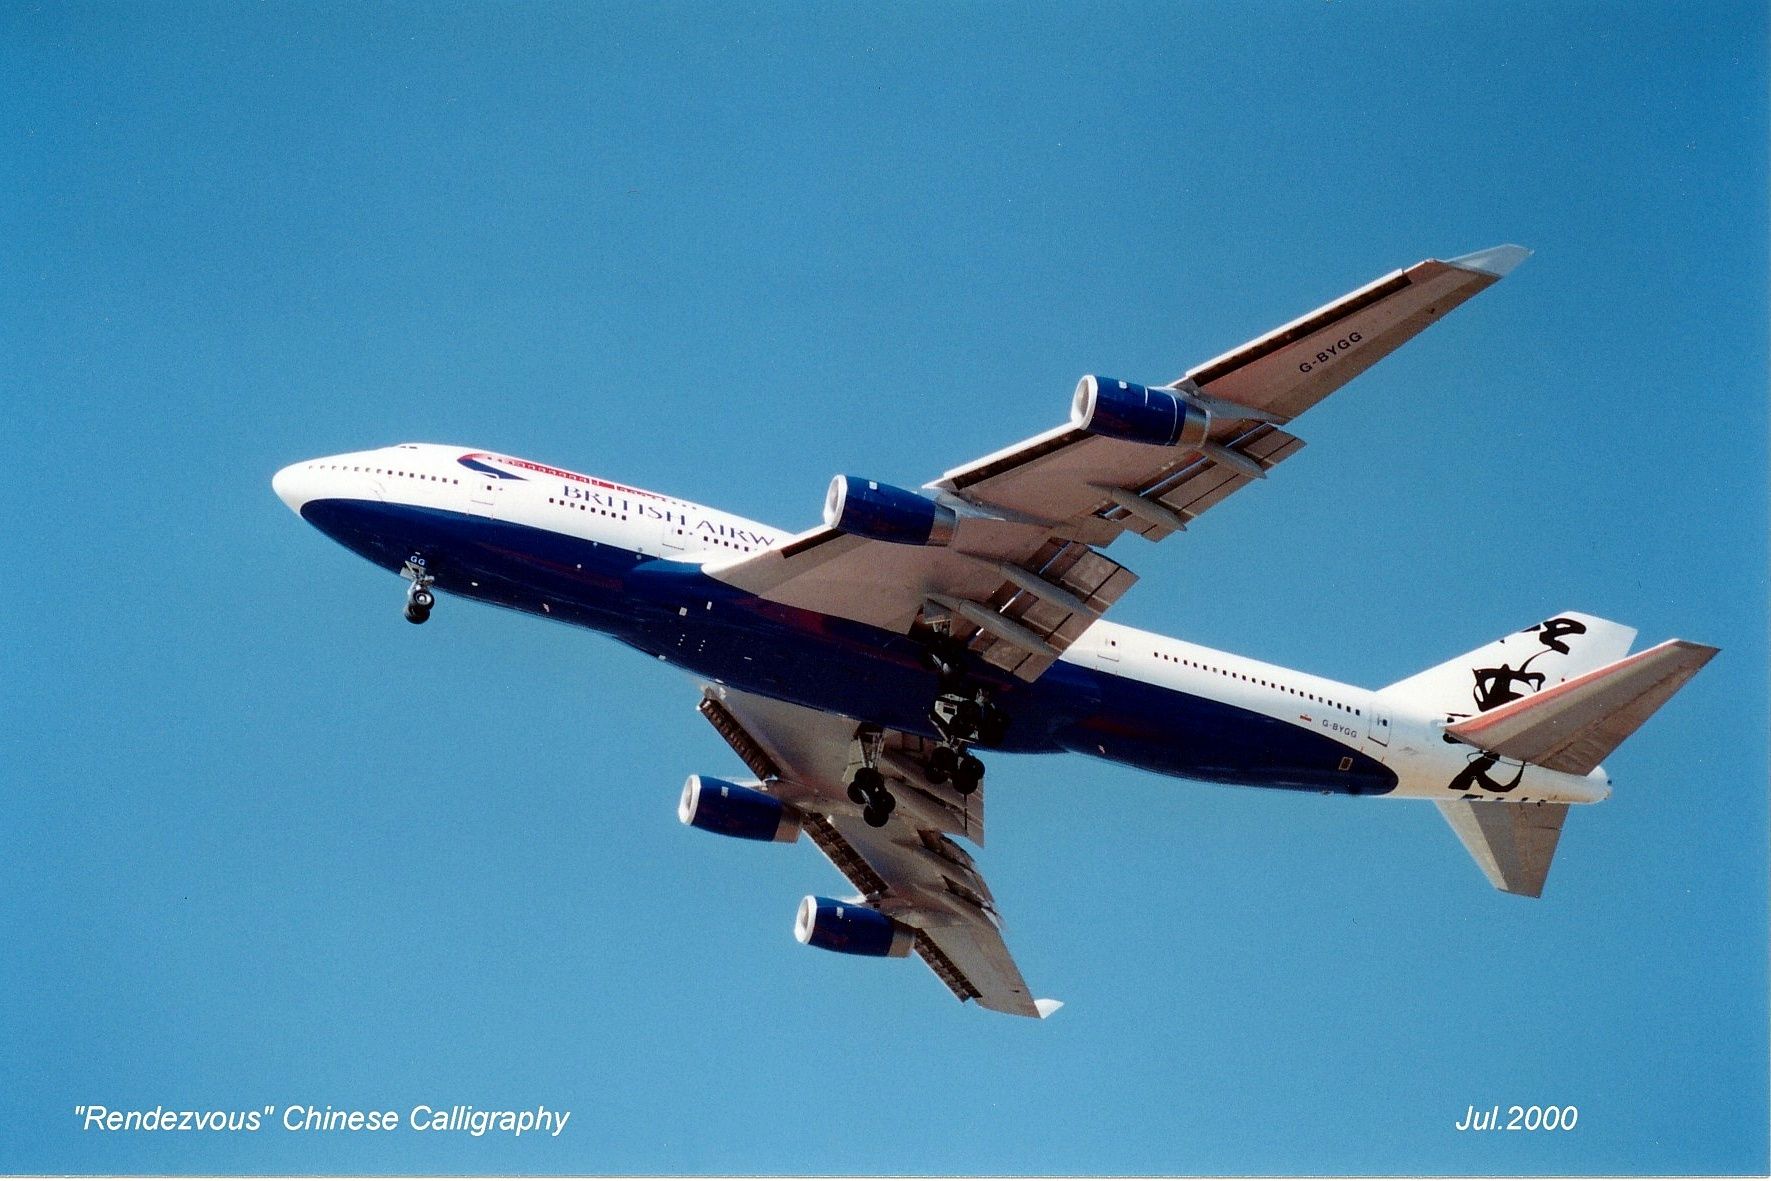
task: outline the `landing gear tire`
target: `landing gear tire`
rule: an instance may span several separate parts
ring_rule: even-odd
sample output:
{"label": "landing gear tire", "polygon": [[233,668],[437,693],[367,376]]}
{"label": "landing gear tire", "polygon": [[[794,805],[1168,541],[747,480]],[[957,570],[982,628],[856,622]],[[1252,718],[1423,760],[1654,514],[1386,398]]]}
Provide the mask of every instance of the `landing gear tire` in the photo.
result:
{"label": "landing gear tire", "polygon": [[849,798],[855,803],[863,806],[863,819],[872,827],[883,827],[896,805],[895,798],[887,788],[882,774],[876,768],[862,767],[855,774],[848,787]]}
{"label": "landing gear tire", "polygon": [[417,625],[427,621],[435,604],[435,595],[429,588],[436,578],[429,572],[424,556],[415,553],[408,558],[402,569],[401,573],[409,582],[404,611],[404,616],[408,622]]}
{"label": "landing gear tire", "polygon": [[981,785],[985,772],[985,767],[981,760],[970,754],[966,754],[959,757],[952,777],[955,790],[963,796],[970,795]]}
{"label": "landing gear tire", "polygon": [[875,768],[863,767],[858,769],[849,785],[848,794],[852,801],[858,804],[868,804],[886,791],[883,775]]}

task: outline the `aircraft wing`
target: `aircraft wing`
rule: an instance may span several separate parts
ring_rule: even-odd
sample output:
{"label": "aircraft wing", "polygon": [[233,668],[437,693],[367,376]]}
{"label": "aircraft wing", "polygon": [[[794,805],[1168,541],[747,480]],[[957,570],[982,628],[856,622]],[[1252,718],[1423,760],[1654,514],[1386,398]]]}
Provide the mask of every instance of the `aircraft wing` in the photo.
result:
{"label": "aircraft wing", "polygon": [[917,545],[878,540],[824,525],[762,553],[708,563],[707,573],[773,601],[905,632],[918,623],[946,623],[985,660],[1030,682],[1136,581],[1136,575],[1100,551],[1127,530],[1160,541],[1298,451],[1304,444],[1282,426],[1510,271],[1529,253],[1518,246],[1502,246],[1447,261],[1427,260],[1382,278],[1150,391],[1129,387],[1160,400],[1172,395],[1207,413],[1196,434],[1170,443],[1135,441],[1101,428],[1091,407],[1110,379],[1085,378],[1071,422],[953,470],[921,490],[953,518],[950,529]]}
{"label": "aircraft wing", "polygon": [[925,739],[889,730],[880,731],[878,764],[899,804],[883,829],[867,826],[845,790],[858,757],[856,721],[716,685],[705,687],[701,710],[767,789],[795,808],[803,829],[870,906],[916,930],[914,950],[959,999],[1009,1014],[1042,1017],[1057,1009],[1057,1002],[1034,999],[1006,947],[996,904],[972,858],[949,833],[983,844],[983,788],[962,797],[948,785],[933,785],[916,769]]}

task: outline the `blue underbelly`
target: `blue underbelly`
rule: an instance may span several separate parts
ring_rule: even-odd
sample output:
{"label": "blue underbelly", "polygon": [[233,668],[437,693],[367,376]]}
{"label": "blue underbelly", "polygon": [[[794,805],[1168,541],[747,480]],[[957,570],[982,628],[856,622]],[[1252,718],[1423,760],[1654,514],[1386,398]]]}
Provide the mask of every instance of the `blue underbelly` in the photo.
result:
{"label": "blue underbelly", "polygon": [[[706,576],[695,564],[662,559],[534,527],[422,507],[374,502],[334,500],[308,503],[301,514],[321,531],[376,564],[397,573],[412,553],[423,553],[439,590],[593,629],[707,679],[806,706],[932,737],[926,711],[937,690],[937,679],[921,662],[921,648],[907,636],[765,600]],[[1390,791],[1397,780],[1384,765],[1323,734],[1217,701],[1060,660],[1032,685],[986,669],[994,699],[1010,720],[996,749],[1024,752],[1074,751],[1167,774],[1224,782],[1359,794]]]}

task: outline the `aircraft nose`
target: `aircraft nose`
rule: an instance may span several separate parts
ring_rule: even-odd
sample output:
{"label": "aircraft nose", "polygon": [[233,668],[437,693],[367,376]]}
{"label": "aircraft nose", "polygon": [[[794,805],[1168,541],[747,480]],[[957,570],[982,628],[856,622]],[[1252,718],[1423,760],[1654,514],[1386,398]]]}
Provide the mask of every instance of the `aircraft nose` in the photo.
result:
{"label": "aircraft nose", "polygon": [[302,506],[308,498],[307,494],[306,465],[297,463],[286,467],[276,472],[271,481],[273,492],[292,510],[299,514]]}

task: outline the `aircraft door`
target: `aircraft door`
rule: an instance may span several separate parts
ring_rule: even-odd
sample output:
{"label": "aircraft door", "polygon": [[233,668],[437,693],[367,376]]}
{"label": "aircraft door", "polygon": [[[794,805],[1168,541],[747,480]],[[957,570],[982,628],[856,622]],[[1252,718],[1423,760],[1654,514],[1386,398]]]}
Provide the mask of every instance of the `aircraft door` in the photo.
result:
{"label": "aircraft door", "polygon": [[468,481],[468,494],[471,511],[490,518],[495,518],[501,483],[498,477],[476,474]]}
{"label": "aircraft door", "polygon": [[1390,738],[1390,712],[1388,706],[1375,699],[1367,703],[1366,709],[1367,725],[1367,736],[1371,741],[1387,746]]}
{"label": "aircraft door", "polygon": [[663,557],[673,559],[680,559],[690,545],[686,522],[678,513],[671,511],[664,514],[660,520],[660,552]]}

